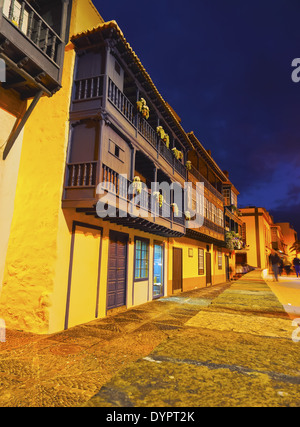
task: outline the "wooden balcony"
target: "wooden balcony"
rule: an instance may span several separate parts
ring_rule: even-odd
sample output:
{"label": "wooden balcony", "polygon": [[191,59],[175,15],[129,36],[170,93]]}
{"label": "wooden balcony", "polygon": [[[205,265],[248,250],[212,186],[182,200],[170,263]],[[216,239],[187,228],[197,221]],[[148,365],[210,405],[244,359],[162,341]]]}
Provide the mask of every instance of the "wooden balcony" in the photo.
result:
{"label": "wooden balcony", "polygon": [[[185,217],[181,211],[174,213],[169,203],[163,202],[160,206],[156,199],[149,189],[142,188],[137,203],[133,200],[135,196],[132,191],[132,182],[105,165],[102,165],[102,182],[98,188],[104,194],[96,194],[96,184],[97,162],[91,162],[85,163],[68,164],[65,190],[64,192],[63,207],[73,207],[76,205],[77,212],[82,212],[99,218],[99,210],[96,206],[98,201],[104,196],[106,197],[105,202],[109,205],[113,206],[116,201],[116,216],[110,216],[103,215],[103,220],[138,229],[163,236],[173,237],[185,235]],[[72,203],[75,199],[77,204]],[[107,211],[103,209],[103,214]],[[134,214],[138,211],[138,216]]]}
{"label": "wooden balcony", "polygon": [[[4,88],[16,90],[24,100],[31,97],[41,90],[46,94],[50,96],[60,89],[61,85],[62,67],[63,63],[65,42],[67,21],[66,17],[70,10],[67,2],[53,2],[54,9],[59,4],[62,9],[61,21],[62,25],[62,34],[58,35],[51,25],[49,25],[28,1],[0,0],[0,58],[4,60],[6,64],[6,82],[2,84]],[[45,6],[45,2],[40,1],[36,2]]]}
{"label": "wooden balcony", "polygon": [[[194,176],[196,178],[198,182],[204,182],[205,187],[215,196],[223,203],[224,203],[224,198],[222,194],[202,175],[193,165],[191,165],[191,169],[188,174],[190,175],[190,174]],[[189,178],[189,181],[193,181],[193,180]]]}
{"label": "wooden balcony", "polygon": [[[113,82],[107,75],[101,75],[90,78],[75,81],[71,110],[71,116],[74,120],[79,119],[82,115],[91,116],[98,113],[99,109],[107,105],[106,109],[112,114],[117,115],[121,121],[124,120],[125,124],[129,124],[133,139],[142,137],[142,142],[146,141],[153,153],[153,157],[167,162],[166,167],[168,167],[172,175],[178,173],[180,177],[186,180],[187,174],[186,168],[183,163],[176,159],[173,154],[159,138],[155,129],[137,112],[136,108],[124,94]],[[110,110],[110,106],[113,106],[113,110]]]}

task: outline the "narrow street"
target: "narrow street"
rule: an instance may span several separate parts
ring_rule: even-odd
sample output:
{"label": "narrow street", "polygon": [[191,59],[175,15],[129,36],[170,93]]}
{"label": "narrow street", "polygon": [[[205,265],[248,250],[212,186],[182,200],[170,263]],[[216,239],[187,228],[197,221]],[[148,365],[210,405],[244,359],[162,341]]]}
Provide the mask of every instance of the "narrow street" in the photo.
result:
{"label": "narrow street", "polygon": [[[292,339],[296,326],[292,326],[292,319],[296,316],[287,314],[282,305],[279,284],[262,280],[260,271],[254,271],[234,282],[203,289],[199,289],[154,301],[50,336],[40,336],[8,331],[6,343],[0,343],[1,406],[77,406],[100,407],[154,407],[251,406],[300,406],[299,342]],[[289,303],[295,308],[297,301],[289,294]]]}
{"label": "narrow street", "polygon": [[[152,353],[121,371],[107,384],[100,391],[87,405],[92,406],[198,407],[207,406],[215,407],[222,406],[268,406],[277,407],[300,406],[299,338],[296,342],[291,339],[296,327],[292,325],[292,320],[297,312],[296,303],[299,303],[299,295],[291,290],[299,292],[299,288],[291,286],[292,278],[276,285],[270,284],[271,290],[265,281],[261,280],[259,272],[255,271],[241,278],[185,323],[183,328],[156,347]],[[281,299],[285,294],[280,290],[280,285],[289,287],[289,300],[294,312],[289,317],[273,292]]]}

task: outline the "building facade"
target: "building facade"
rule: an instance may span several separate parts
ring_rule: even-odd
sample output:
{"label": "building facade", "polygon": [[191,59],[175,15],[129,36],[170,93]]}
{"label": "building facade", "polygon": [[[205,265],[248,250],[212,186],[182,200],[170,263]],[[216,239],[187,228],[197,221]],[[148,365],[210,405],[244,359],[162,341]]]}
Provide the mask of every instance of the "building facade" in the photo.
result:
{"label": "building facade", "polygon": [[[26,2],[6,1],[2,4],[0,25],[3,49],[0,54],[9,68],[6,82],[1,85],[1,112],[5,126],[1,127],[2,159],[0,197],[5,209],[1,213],[1,225],[5,238],[1,243],[2,285],[0,300],[0,317],[5,319],[8,328],[25,330],[37,333],[52,333],[102,317],[123,307],[127,308],[182,291],[224,282],[229,279],[229,266],[235,262],[232,250],[225,245],[225,229],[230,218],[229,230],[239,231],[240,219],[230,204],[224,217],[224,187],[237,194],[235,188],[194,134],[184,132],[178,116],[163,98],[115,21],[105,22],[89,0],[65,1],[54,3],[35,1],[38,13]],[[32,38],[35,42],[24,58],[19,59],[18,53]],[[7,28],[22,38],[12,47]],[[45,69],[36,78],[36,70],[42,63]],[[36,48],[37,64],[31,62]],[[202,184],[200,194],[196,191],[198,181]],[[51,67],[57,60],[57,74]],[[202,220],[198,223],[193,220],[198,217]]]}
{"label": "building facade", "polygon": [[250,266],[261,269],[266,269],[269,265],[268,257],[272,249],[272,228],[274,224],[272,218],[265,208],[257,207],[249,207],[245,208],[241,208],[242,217],[246,230],[246,240],[247,250],[245,251],[246,257],[246,261]]}

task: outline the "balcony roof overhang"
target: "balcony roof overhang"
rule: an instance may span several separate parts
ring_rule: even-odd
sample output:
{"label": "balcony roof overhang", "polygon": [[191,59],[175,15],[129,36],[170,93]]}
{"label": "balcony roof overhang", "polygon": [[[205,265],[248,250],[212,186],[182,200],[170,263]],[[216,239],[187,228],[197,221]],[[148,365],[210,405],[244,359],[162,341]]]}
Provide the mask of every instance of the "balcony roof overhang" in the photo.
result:
{"label": "balcony roof overhang", "polygon": [[228,182],[228,178],[227,177],[217,164],[212,157],[202,145],[195,135],[193,131],[192,131],[187,134],[191,141],[193,145],[195,150],[212,168],[222,182],[223,183]]}
{"label": "balcony roof overhang", "polygon": [[122,58],[127,64],[127,65],[132,71],[137,79],[143,87],[146,93],[153,93],[153,97],[151,100],[173,131],[180,140],[184,147],[188,150],[194,149],[193,145],[179,122],[177,114],[173,110],[163,98],[158,90],[136,54],[128,43],[123,34],[116,21],[110,21],[100,24],[99,26],[72,36],[71,41],[77,50],[83,50],[92,48],[98,45],[104,45],[107,40],[112,40],[115,42],[115,46],[122,56]]}
{"label": "balcony roof overhang", "polygon": [[97,219],[104,221],[108,221],[114,223],[118,225],[136,229],[143,231],[147,233],[154,234],[164,237],[174,238],[184,236],[186,228],[182,227],[182,232],[174,229],[171,229],[162,225],[152,222],[145,218],[141,217],[132,217],[129,215],[125,217],[119,216],[119,211],[116,217],[108,217],[100,218],[97,214],[96,207],[87,208],[76,208],[76,211],[79,212],[84,213],[89,216],[93,216]]}

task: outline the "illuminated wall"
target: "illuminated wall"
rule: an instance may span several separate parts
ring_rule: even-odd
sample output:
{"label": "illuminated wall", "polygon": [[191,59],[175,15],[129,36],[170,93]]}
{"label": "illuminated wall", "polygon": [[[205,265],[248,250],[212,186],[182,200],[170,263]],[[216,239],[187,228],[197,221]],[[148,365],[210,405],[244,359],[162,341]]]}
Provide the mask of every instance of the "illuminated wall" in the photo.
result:
{"label": "illuminated wall", "polygon": [[[56,288],[61,288],[62,279],[68,269],[70,248],[71,232],[68,228],[61,209],[61,197],[65,166],[65,160],[68,141],[68,118],[75,54],[72,44],[68,44],[66,48],[62,85],[62,89],[51,98],[42,98],[25,126],[22,149],[15,196],[9,194],[10,206],[14,198],[14,209],[7,251],[0,305],[0,317],[5,319],[7,327],[48,334],[53,307],[56,307],[55,297],[61,297],[66,291],[64,287],[58,293]],[[74,0],[73,5],[71,23],[70,36],[99,24],[104,21],[89,0]],[[16,173],[20,148],[18,144],[15,148],[18,153],[9,160]],[[58,312],[55,316],[65,316]]]}

